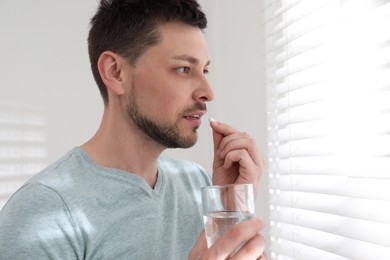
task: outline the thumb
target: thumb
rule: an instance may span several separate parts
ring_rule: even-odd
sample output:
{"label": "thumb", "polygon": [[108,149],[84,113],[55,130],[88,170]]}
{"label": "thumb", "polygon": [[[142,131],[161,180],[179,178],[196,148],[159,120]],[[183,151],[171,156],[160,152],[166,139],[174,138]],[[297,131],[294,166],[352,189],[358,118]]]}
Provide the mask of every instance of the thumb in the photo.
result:
{"label": "thumb", "polygon": [[207,245],[205,233],[205,230],[203,230],[200,235],[199,238],[192,249],[190,253],[189,259],[199,259],[199,257],[203,255],[208,250]]}

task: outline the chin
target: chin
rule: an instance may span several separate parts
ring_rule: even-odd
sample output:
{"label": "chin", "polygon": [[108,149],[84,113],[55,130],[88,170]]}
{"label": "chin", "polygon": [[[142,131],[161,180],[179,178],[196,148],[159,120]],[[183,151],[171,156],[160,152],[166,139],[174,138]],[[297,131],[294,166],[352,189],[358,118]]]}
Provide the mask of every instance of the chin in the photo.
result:
{"label": "chin", "polygon": [[189,138],[187,139],[183,142],[182,143],[181,148],[188,148],[192,147],[196,144],[198,139],[197,136],[195,137]]}
{"label": "chin", "polygon": [[170,147],[172,148],[189,148],[195,145],[198,139],[198,135],[197,133],[193,133],[193,134],[187,136],[183,136],[179,139],[181,140],[177,140],[177,145],[176,143],[175,147]]}

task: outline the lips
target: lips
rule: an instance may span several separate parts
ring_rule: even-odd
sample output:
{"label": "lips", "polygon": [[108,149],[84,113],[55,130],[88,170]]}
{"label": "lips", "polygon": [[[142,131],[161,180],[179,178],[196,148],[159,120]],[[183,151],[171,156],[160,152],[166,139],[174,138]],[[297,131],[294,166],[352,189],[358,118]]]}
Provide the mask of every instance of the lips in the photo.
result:
{"label": "lips", "polygon": [[188,119],[197,120],[198,120],[207,112],[203,111],[196,111],[198,112],[189,113],[191,114],[186,114],[184,117]]}

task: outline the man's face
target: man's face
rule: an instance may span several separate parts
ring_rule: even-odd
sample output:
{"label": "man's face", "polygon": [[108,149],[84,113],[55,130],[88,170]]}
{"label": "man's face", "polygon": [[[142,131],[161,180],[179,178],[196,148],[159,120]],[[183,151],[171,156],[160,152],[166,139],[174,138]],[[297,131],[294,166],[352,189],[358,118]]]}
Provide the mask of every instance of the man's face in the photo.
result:
{"label": "man's face", "polygon": [[133,70],[130,85],[129,98],[127,106],[127,113],[129,117],[141,131],[154,141],[168,148],[187,148],[192,146],[196,143],[198,135],[197,130],[201,123],[201,118],[206,112],[205,102],[213,100],[213,93],[204,74],[208,71],[209,58],[205,41],[202,32],[197,28],[179,23],[167,23],[160,26],[161,42],[147,50],[137,61]]}

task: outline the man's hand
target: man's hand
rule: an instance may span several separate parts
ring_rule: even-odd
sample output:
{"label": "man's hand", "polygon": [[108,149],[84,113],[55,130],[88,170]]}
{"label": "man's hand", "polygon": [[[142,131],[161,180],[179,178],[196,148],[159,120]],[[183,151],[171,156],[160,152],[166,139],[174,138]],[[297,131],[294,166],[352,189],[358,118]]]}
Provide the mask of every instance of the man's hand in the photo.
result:
{"label": "man's hand", "polygon": [[[203,231],[195,245],[191,251],[189,256],[189,260],[203,260],[210,259],[214,260],[231,259],[238,259],[253,260],[257,259],[262,260],[267,260],[264,253],[265,247],[265,240],[259,233],[264,226],[264,221],[255,218],[251,219],[240,223],[234,226],[221,237],[208,249],[206,242],[205,232]],[[245,244],[236,252],[235,252],[244,242]]]}
{"label": "man's hand", "polygon": [[213,174],[213,184],[217,185],[234,184],[240,184],[253,183],[255,192],[257,194],[258,183],[264,167],[264,161],[254,139],[248,134],[244,132],[240,132],[228,125],[221,123],[222,122],[211,121],[210,124],[213,130],[214,151]]}

